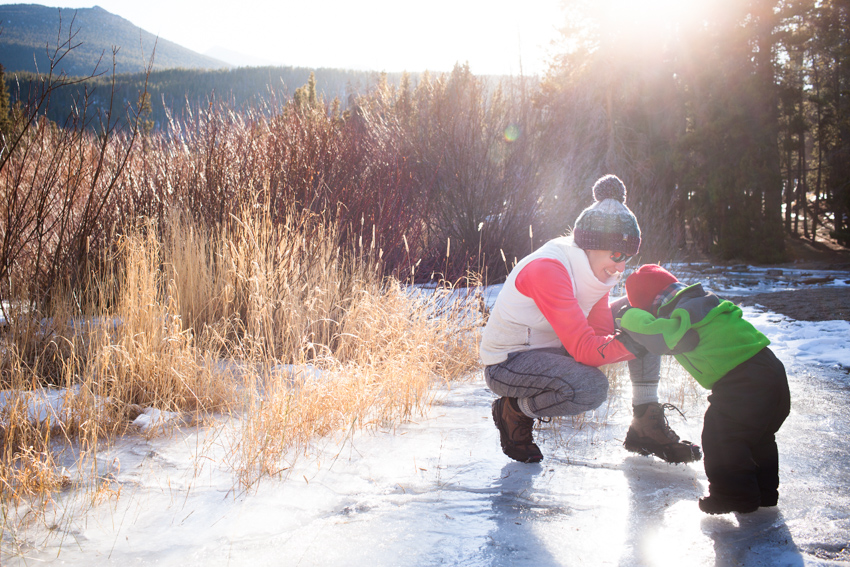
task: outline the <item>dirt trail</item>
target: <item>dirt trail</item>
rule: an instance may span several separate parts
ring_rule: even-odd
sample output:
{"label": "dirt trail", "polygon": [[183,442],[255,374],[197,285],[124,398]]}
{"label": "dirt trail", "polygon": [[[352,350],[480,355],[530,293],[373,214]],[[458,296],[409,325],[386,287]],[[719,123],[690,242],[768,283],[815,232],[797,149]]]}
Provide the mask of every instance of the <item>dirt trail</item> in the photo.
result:
{"label": "dirt trail", "polygon": [[850,321],[850,287],[834,287],[824,288],[813,287],[808,289],[763,293],[742,297],[723,296],[724,298],[744,306],[760,305],[771,311],[785,315],[796,320],[813,321],[840,320]]}

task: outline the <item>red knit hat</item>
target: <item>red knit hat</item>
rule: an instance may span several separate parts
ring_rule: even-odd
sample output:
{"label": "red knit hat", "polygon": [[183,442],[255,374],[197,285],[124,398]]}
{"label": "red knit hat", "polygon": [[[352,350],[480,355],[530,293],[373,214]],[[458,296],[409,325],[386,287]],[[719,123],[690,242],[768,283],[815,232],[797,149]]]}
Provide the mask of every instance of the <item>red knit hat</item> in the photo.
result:
{"label": "red knit hat", "polygon": [[642,266],[627,278],[625,284],[628,300],[630,305],[650,312],[654,299],[669,286],[679,280],[660,265],[652,264],[647,264]]}

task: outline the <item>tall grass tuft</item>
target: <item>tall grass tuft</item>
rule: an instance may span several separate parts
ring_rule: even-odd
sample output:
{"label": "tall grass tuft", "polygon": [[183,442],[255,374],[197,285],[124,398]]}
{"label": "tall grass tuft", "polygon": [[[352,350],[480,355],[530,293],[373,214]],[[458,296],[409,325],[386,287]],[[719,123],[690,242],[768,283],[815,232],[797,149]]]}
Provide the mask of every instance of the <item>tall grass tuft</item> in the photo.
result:
{"label": "tall grass tuft", "polygon": [[[366,427],[390,426],[427,409],[433,384],[462,376],[476,365],[475,301],[447,299],[462,294],[458,290],[413,288],[380,273],[380,250],[363,249],[357,241],[342,249],[333,219],[293,207],[284,222],[272,223],[267,211],[241,212],[228,226],[207,227],[178,212],[171,212],[163,229],[147,220],[126,231],[101,264],[109,268],[92,276],[84,293],[56,293],[51,318],[35,320],[24,313],[10,319],[4,336],[3,377],[8,394],[1,411],[4,450],[0,456],[0,496],[5,507],[22,503],[47,505],[56,489],[73,485],[96,501],[103,496],[103,479],[110,463],[98,463],[98,455],[119,435],[134,431],[133,420],[145,411],[171,412],[184,425],[204,424],[233,431],[226,465],[233,469],[235,482],[248,488],[264,477],[282,472],[319,437]],[[69,472],[57,455],[76,455]]]}
{"label": "tall grass tuft", "polygon": [[[242,483],[248,486],[264,475],[283,470],[280,460],[317,437],[358,427],[397,423],[423,410],[430,400],[429,391],[436,380],[449,380],[462,375],[477,363],[475,335],[459,325],[474,306],[473,301],[452,302],[455,312],[440,310],[447,291],[423,291],[410,288],[380,272],[380,250],[362,247],[358,239],[341,249],[335,224],[312,212],[289,210],[283,222],[272,223],[267,214],[243,215],[227,229],[210,236],[181,222],[172,223],[167,270],[173,274],[176,295],[181,298],[181,320],[190,321],[206,351],[240,361],[244,369],[239,394],[230,407],[238,413],[242,427],[232,462]],[[193,286],[202,281],[215,283],[201,290]]]}

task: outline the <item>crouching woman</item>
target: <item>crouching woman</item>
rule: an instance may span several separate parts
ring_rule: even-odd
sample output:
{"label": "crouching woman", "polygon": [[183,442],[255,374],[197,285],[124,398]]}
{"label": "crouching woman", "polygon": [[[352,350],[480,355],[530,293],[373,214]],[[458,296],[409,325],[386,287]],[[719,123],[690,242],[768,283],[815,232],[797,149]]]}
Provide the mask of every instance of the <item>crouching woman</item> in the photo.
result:
{"label": "crouching woman", "polygon": [[669,462],[690,462],[701,458],[699,447],[680,439],[668,424],[657,395],[661,358],[649,353],[637,359],[615,336],[614,316],[629,306],[625,297],[609,305],[609,292],[620,280],[627,260],[639,250],[641,239],[637,219],[625,204],[627,188],[617,176],[607,174],[593,185],[594,203],[579,214],[571,235],[551,240],[519,262],[511,272],[498,296],[482,335],[480,351],[487,386],[499,397],[492,405],[493,419],[499,431],[502,451],[513,460],[531,463],[542,461],[543,456],[533,437],[534,419],[578,414],[595,409],[607,398],[608,379],[598,366],[628,360],[632,389],[633,419],[624,443],[628,450],[646,455],[653,454]]}

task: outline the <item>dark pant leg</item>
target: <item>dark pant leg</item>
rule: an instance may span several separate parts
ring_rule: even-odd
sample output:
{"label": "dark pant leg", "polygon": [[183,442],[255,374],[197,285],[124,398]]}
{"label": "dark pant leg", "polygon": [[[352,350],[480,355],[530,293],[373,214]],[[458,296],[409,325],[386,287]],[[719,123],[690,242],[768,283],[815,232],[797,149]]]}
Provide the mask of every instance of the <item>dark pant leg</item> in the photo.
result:
{"label": "dark pant leg", "polygon": [[761,505],[775,505],[778,499],[779,475],[779,469],[778,448],[776,443],[774,434],[768,434],[753,447],[753,459],[756,464],[756,480],[758,485]]}
{"label": "dark pant leg", "polygon": [[710,404],[705,415],[703,433],[704,464],[711,494],[736,502],[760,502],[763,482],[765,491],[775,490],[778,485],[778,455],[775,443],[775,434],[788,414],[790,406],[786,374],[782,365],[767,347],[734,369],[715,384],[708,399]]}
{"label": "dark pant leg", "polygon": [[709,397],[710,404],[705,414],[702,436],[702,445],[705,471],[709,482],[709,492],[713,496],[740,503],[747,503],[759,499],[759,490],[755,464],[752,459],[750,448],[746,438],[746,431],[731,417],[735,410],[733,404],[729,404],[725,398],[712,393]]}
{"label": "dark pant leg", "polygon": [[771,372],[774,379],[772,383],[773,393],[776,405],[764,436],[753,446],[753,459],[756,464],[756,474],[761,496],[762,505],[775,505],[778,498],[779,474],[779,467],[778,448],[776,442],[775,435],[790,413],[790,391],[784,366],[769,349],[765,349],[759,363],[764,365],[766,372]]}
{"label": "dark pant leg", "polygon": [[485,380],[489,388],[499,396],[520,398],[520,408],[526,408],[537,417],[553,417],[577,414],[597,408],[607,398],[608,380],[604,373],[597,368],[576,362],[563,348],[545,348],[510,354],[505,362],[485,367]]}

